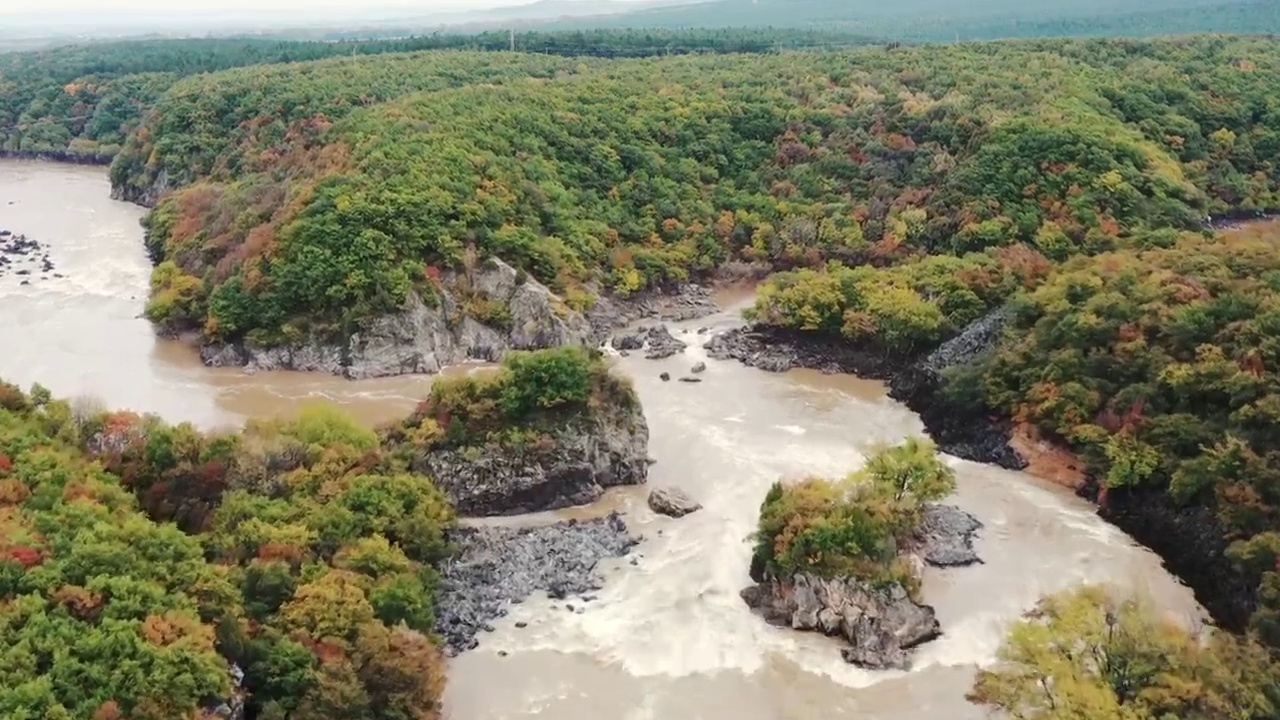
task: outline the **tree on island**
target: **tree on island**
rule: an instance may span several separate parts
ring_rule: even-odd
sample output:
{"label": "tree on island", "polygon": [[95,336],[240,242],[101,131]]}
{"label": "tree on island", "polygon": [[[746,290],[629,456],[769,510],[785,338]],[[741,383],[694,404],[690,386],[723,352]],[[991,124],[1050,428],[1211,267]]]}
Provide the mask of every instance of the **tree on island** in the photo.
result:
{"label": "tree on island", "polygon": [[754,539],[756,560],[775,577],[786,577],[801,571],[827,577],[846,575],[877,584],[899,582],[909,589],[917,584],[905,563],[899,561],[899,549],[918,527],[924,505],[947,496],[955,490],[955,473],[940,458],[932,441],[912,437],[900,445],[878,449],[867,458],[864,467],[841,480],[811,478],[792,485],[774,484],[765,498]]}

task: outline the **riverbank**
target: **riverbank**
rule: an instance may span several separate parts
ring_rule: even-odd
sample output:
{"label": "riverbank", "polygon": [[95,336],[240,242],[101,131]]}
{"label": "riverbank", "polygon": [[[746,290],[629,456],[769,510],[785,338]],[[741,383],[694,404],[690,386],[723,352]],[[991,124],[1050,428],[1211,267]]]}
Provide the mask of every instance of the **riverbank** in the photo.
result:
{"label": "riverbank", "polygon": [[84,155],[63,151],[43,151],[37,152],[4,150],[0,150],[0,159],[7,160],[35,161],[40,162],[99,167],[110,166],[115,154],[106,156],[96,155]]}
{"label": "riverbank", "polygon": [[740,327],[714,336],[705,345],[708,354],[714,359],[733,360],[770,372],[783,372],[799,368],[846,374],[888,382],[891,397],[902,402],[922,419],[928,433],[943,452],[963,459],[992,464],[1011,470],[1023,470],[1028,463],[1011,448],[1012,425],[1004,420],[957,405],[942,395],[940,389],[943,370],[970,361],[990,348],[1003,327],[1005,315],[995,311],[928,355],[904,357],[869,352],[843,339],[757,325]]}

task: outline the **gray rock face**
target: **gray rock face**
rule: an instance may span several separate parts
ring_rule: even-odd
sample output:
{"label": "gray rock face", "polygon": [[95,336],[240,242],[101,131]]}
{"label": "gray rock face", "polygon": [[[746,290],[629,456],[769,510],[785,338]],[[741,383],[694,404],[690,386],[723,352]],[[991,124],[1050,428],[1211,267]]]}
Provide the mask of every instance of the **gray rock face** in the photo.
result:
{"label": "gray rock face", "polygon": [[745,590],[742,595],[749,606],[760,611],[770,624],[845,638],[851,645],[841,652],[847,662],[874,669],[909,668],[908,649],[940,636],[940,629],[933,608],[913,602],[902,587],[896,584],[886,589],[878,589],[852,578],[825,579],[806,573],[800,573],[785,581],[769,581]]}
{"label": "gray rock face", "polygon": [[953,506],[945,505],[930,505],[925,508],[917,536],[919,544],[918,550],[925,563],[937,567],[954,567],[965,566],[982,562],[973,547],[974,536],[984,525],[971,515]]}
{"label": "gray rock face", "polygon": [[719,311],[709,289],[695,284],[689,284],[665,291],[651,291],[625,298],[614,297],[603,293],[586,317],[595,330],[597,337],[602,339],[615,328],[624,326],[642,319],[655,319],[667,322],[677,322],[709,316]]}
{"label": "gray rock face", "polygon": [[[263,348],[249,344],[204,346],[201,350],[202,361],[211,366],[245,366],[250,370],[290,370],[327,372],[353,379],[360,379],[407,374],[433,374],[444,367],[470,360],[498,361],[510,351],[588,344],[592,330],[583,316],[569,309],[546,288],[498,259],[486,260],[468,279],[473,291],[506,308],[510,317],[510,328],[490,327],[466,316],[459,299],[444,291],[436,307],[428,306],[418,295],[410,295],[402,312],[371,321],[341,346],[316,340],[292,346]],[[445,287],[458,279],[456,275],[446,277]]]}
{"label": "gray rock face", "polygon": [[702,506],[681,490],[675,488],[666,487],[654,489],[648,497],[648,506],[656,513],[672,517],[679,518],[700,510]]}
{"label": "gray rock face", "polygon": [[475,517],[519,514],[586,504],[598,499],[606,487],[646,483],[649,464],[647,447],[649,432],[642,410],[637,402],[633,407],[614,406],[601,409],[587,418],[578,418],[549,433],[549,443],[526,447],[496,446],[491,447],[437,450],[414,458],[411,464],[415,471],[431,476],[448,495],[461,515]]}
{"label": "gray rock face", "polygon": [[940,345],[917,364],[917,368],[936,377],[945,369],[971,362],[994,347],[1012,315],[1007,307],[1003,306],[988,313],[962,330],[959,334]]}
{"label": "gray rock face", "polygon": [[541,527],[517,529],[497,527],[459,528],[449,538],[459,551],[443,569],[436,609],[436,631],[445,641],[447,653],[454,654],[478,646],[476,635],[494,619],[507,615],[509,605],[518,603],[537,591],[544,591],[552,598],[561,599],[599,589],[604,583],[597,570],[602,560],[626,555],[640,540],[629,533],[622,519],[616,513],[604,518],[585,522],[571,521]]}

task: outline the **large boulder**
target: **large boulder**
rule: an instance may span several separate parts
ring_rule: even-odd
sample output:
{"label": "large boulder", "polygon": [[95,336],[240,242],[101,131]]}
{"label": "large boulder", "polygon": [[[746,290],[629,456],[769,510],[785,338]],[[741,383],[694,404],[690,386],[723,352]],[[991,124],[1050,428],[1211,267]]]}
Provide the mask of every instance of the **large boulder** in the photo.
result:
{"label": "large boulder", "polygon": [[703,507],[680,489],[667,487],[652,489],[648,498],[648,506],[656,513],[675,518],[679,518],[699,510]]}
{"label": "large boulder", "polygon": [[646,348],[645,358],[652,360],[664,359],[683,352],[687,348],[687,344],[673,337],[665,325],[660,325],[648,329],[646,333]]}

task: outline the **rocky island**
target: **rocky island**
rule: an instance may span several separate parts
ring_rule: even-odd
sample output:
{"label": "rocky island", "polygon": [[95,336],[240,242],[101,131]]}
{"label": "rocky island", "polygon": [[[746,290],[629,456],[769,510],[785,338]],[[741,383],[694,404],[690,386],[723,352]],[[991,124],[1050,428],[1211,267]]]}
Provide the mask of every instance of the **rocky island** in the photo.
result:
{"label": "rocky island", "polygon": [[585,504],[597,500],[607,486],[644,484],[648,469],[648,427],[638,399],[627,381],[610,373],[599,353],[576,346],[510,355],[497,372],[435,382],[429,396],[409,418],[383,430],[384,441],[411,470],[433,477],[461,514],[470,516],[511,515]]}
{"label": "rocky island", "polygon": [[812,478],[793,485],[774,484],[762,505],[750,574],[755,584],[742,591],[743,600],[771,624],[840,637],[850,644],[841,652],[845,661],[872,669],[908,668],[909,650],[942,634],[933,608],[920,602],[920,577],[925,563],[941,567],[979,563],[971,541],[982,523],[957,508],[930,504],[955,490],[955,473],[940,460],[932,443],[912,438],[901,445],[879,451],[868,458],[864,468],[840,481]]}

